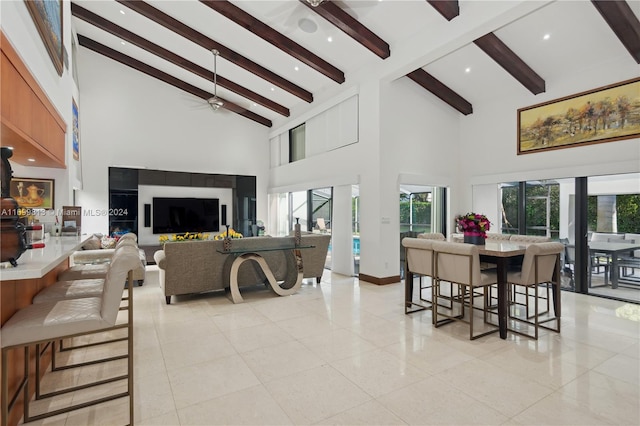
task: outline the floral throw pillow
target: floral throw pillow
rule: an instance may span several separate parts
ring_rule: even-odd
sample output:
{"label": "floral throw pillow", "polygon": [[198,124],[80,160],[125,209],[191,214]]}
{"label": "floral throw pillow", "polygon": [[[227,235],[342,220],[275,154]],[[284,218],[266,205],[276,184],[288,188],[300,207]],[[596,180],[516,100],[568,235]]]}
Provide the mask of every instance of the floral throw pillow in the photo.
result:
{"label": "floral throw pillow", "polygon": [[101,245],[103,249],[108,249],[115,248],[116,243],[116,239],[114,238],[107,237],[103,237],[101,241]]}

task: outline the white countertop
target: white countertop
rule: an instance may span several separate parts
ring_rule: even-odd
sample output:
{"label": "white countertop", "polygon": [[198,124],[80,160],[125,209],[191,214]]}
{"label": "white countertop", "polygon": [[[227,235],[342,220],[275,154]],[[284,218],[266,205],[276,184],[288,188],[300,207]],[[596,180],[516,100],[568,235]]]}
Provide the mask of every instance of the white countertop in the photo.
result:
{"label": "white countertop", "polygon": [[0,268],[0,281],[31,279],[41,278],[69,257],[74,251],[79,250],[85,241],[91,237],[91,235],[76,236],[52,237],[45,241],[45,247],[40,249],[34,249],[26,250],[17,260],[18,265],[16,267]]}

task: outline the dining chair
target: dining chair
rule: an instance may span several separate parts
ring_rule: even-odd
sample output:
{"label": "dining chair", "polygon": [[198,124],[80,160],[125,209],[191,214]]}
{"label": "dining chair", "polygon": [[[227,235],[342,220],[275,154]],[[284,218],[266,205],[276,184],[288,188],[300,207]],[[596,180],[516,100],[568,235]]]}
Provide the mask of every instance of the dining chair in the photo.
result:
{"label": "dining chair", "polygon": [[[479,248],[475,245],[441,241],[434,241],[432,246],[434,253],[434,285],[432,309],[433,313],[433,322],[436,327],[455,321],[469,323],[469,336],[471,340],[499,331],[499,328],[488,320],[489,316],[496,314],[488,309],[488,293],[487,288],[497,283],[497,275],[493,272],[483,272],[480,268]],[[440,305],[439,300],[442,296],[442,282],[447,282],[460,288],[462,297],[451,299],[459,305],[459,310],[453,309],[447,309]],[[480,288],[484,289],[482,296],[483,302],[482,309],[484,324],[489,325],[489,330],[474,334],[474,322],[475,312],[474,302],[476,290]],[[444,317],[440,321],[438,317]]]}
{"label": "dining chair", "polygon": [[511,235],[510,237],[510,242],[535,243],[550,242],[552,238],[545,236],[523,235]]}
{"label": "dining chair", "polygon": [[575,289],[574,271],[575,265],[575,246],[572,246],[568,238],[563,238],[558,241],[564,245],[564,254],[562,264],[562,272],[569,276],[569,289]]}
{"label": "dining chair", "polygon": [[[640,255],[640,251],[636,250],[630,250],[617,256],[617,261],[619,270],[618,275],[618,279],[628,279],[634,281],[638,281],[637,277],[634,277],[636,268],[640,268],[640,257],[635,254]],[[624,240],[619,241],[622,243],[631,244],[635,244],[636,240],[629,237],[630,234],[625,234]],[[640,241],[640,235],[636,234],[638,239],[637,241]]]}
{"label": "dining chair", "polygon": [[487,240],[507,241],[511,239],[511,234],[491,233],[488,232],[486,235],[487,235]]}
{"label": "dining chair", "polygon": [[[432,246],[433,240],[406,237],[401,240],[405,251],[405,314],[412,313],[432,308],[432,301],[422,296],[423,290],[432,288],[433,272],[433,251]],[[428,303],[427,305],[419,303],[413,301],[413,279],[416,274],[419,278],[419,297],[421,301]],[[429,285],[423,287],[423,277],[428,279]],[[410,310],[414,306],[418,308]]]}
{"label": "dining chair", "polygon": [[[611,256],[609,253],[603,253],[592,251],[594,252],[590,252],[590,272],[589,285],[591,288],[591,273],[601,274],[600,270],[602,269],[604,276],[604,284],[608,285],[608,278],[610,274]],[[618,234],[602,232],[593,232],[590,237],[590,242],[623,242],[625,235],[623,234]]]}
{"label": "dining chair", "polygon": [[442,241],[446,240],[444,234],[440,233],[422,233],[417,235],[417,238],[424,239]]}
{"label": "dining chair", "polygon": [[[446,239],[443,233],[422,233],[417,235],[417,238],[421,239],[425,239],[439,241],[443,241]],[[419,296],[422,301],[426,302],[431,303],[431,300],[423,298],[423,290],[430,289],[432,284],[430,279],[428,280],[424,280],[424,282],[429,282],[425,285],[423,285],[423,277],[422,274],[419,278],[420,285],[420,289]]]}
{"label": "dining chair", "polygon": [[[557,242],[548,242],[546,243],[534,243],[527,246],[524,257],[521,270],[507,273],[507,281],[511,285],[524,287],[525,301],[526,308],[523,315],[519,315],[516,309],[510,309],[510,318],[534,326],[534,334],[532,335],[516,330],[511,330],[518,334],[533,338],[537,340],[540,327],[558,332],[560,331],[560,320],[556,315],[551,316],[548,302],[546,311],[539,313],[539,287],[543,286],[548,291],[549,285],[553,283],[554,277],[558,281],[560,274],[560,255],[564,250],[564,244]],[[529,297],[534,298],[533,315],[529,313]],[[541,324],[556,320],[558,327],[552,328]],[[542,316],[549,314],[547,318],[541,319]]]}

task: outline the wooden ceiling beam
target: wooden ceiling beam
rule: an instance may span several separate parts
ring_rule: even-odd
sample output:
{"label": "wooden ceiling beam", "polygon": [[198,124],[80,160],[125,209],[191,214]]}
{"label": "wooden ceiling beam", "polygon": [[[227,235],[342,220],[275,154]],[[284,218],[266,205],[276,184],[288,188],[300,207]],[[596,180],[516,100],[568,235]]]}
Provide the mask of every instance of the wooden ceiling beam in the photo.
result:
{"label": "wooden ceiling beam", "polygon": [[484,36],[474,40],[474,43],[523,85],[534,94],[544,93],[545,89],[545,81],[493,33],[489,33]]}
{"label": "wooden ceiling beam", "polygon": [[346,12],[332,1],[326,0],[321,3],[317,6],[312,6],[305,0],[298,0],[303,4],[327,20],[382,59],[387,59],[390,55],[390,48],[388,44],[378,36]]}
{"label": "wooden ceiling beam", "polygon": [[190,27],[143,1],[121,0],[115,0],[145,17],[172,31],[210,51],[216,48],[220,53],[221,57],[245,69],[278,87],[309,103],[313,101],[313,97],[312,93],[300,87],[227,47]]}
{"label": "wooden ceiling beam", "polygon": [[640,22],[627,2],[623,0],[605,0],[591,0],[593,4],[616,35],[632,56],[636,62],[640,64]]}
{"label": "wooden ceiling beam", "polygon": [[329,78],[338,83],[342,83],[346,80],[343,72],[337,68],[289,38],[270,27],[264,23],[228,1],[224,0],[199,0],[205,5],[264,40]]}
{"label": "wooden ceiling beam", "polygon": [[[72,15],[113,35],[155,55],[186,70],[212,82],[213,82],[213,71],[200,66],[117,25],[72,2],[71,7]],[[229,80],[218,74],[216,84],[284,116],[289,117],[290,113],[289,109],[236,83]]]}
{"label": "wooden ceiling beam", "polygon": [[406,75],[409,78],[460,112],[465,115],[470,115],[473,111],[472,105],[454,91],[421,68],[417,69]]}
{"label": "wooden ceiling beam", "polygon": [[[99,43],[85,36],[79,34],[78,39],[80,45],[102,55],[173,86],[206,101],[214,95],[164,72]],[[268,127],[272,127],[272,122],[268,119],[257,114],[229,101],[220,98],[224,103],[223,108],[238,114],[263,125]]]}
{"label": "wooden ceiling beam", "polygon": [[427,2],[449,21],[458,16],[459,14],[459,5],[458,0],[427,0]]}

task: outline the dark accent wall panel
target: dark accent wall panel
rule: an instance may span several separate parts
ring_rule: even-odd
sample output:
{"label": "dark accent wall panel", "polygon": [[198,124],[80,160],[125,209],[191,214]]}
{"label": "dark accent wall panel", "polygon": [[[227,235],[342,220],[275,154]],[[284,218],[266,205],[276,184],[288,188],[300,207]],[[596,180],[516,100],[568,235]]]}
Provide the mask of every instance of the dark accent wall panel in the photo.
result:
{"label": "dark accent wall panel", "polygon": [[151,204],[144,204],[144,227],[148,227],[147,228],[151,226]]}
{"label": "dark accent wall panel", "polygon": [[224,226],[228,224],[227,221],[227,206],[225,205],[221,205],[221,216],[220,222],[221,228],[222,230],[222,226]]}

